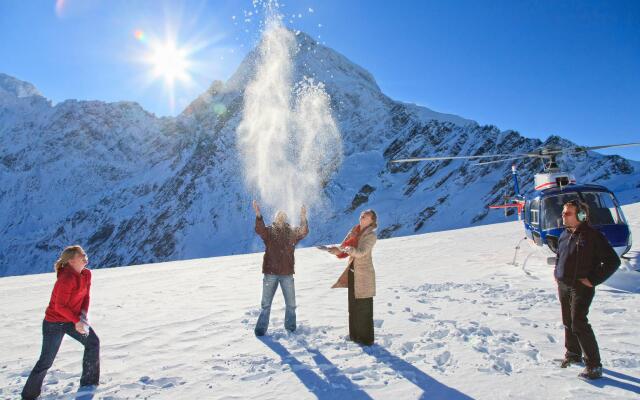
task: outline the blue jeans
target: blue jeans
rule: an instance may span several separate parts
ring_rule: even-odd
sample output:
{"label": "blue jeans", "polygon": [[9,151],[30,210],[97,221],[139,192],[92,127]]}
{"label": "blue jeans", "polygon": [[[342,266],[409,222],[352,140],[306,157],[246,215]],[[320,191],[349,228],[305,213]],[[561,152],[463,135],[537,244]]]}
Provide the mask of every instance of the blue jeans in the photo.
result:
{"label": "blue jeans", "polygon": [[296,328],[296,315],[295,288],[293,275],[280,275],[264,274],[261,307],[261,312],[256,325],[255,330],[256,335],[261,336],[265,334],[268,327],[272,302],[279,283],[280,284],[284,297],[286,309],[285,316],[285,328],[292,333]]}
{"label": "blue jeans", "polygon": [[91,327],[88,335],[83,335],[75,330],[75,324],[71,322],[64,323],[56,322],[49,322],[44,319],[42,328],[43,334],[42,348],[40,357],[30,374],[24,387],[22,393],[22,399],[36,399],[40,394],[43,381],[48,370],[52,365],[62,342],[64,335],[67,334],[81,343],[85,347],[84,352],[82,374],[80,382],[80,386],[99,385],[100,366],[99,359],[99,339]]}

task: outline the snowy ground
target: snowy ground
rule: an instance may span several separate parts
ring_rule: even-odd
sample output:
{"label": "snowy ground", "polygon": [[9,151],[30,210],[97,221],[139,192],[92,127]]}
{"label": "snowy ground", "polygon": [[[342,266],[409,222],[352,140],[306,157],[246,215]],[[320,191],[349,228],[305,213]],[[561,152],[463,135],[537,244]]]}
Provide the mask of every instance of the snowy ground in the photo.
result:
{"label": "snowy ground", "polygon": [[[283,300],[279,291],[275,299],[269,335],[261,340],[252,335],[261,293],[260,254],[234,256],[94,271],[91,319],[101,341],[102,383],[94,397],[105,399],[145,398],[160,399],[370,399],[464,399],[468,398],[561,399],[637,399],[640,395],[640,301],[640,272],[622,270],[598,290],[590,314],[601,348],[606,378],[592,383],[577,379],[580,368],[559,369],[555,360],[563,355],[563,333],[551,266],[546,266],[546,253],[524,244],[517,258],[518,265],[511,265],[515,245],[523,235],[520,223],[507,223],[379,241],[374,254],[378,283],[374,307],[377,345],[366,349],[345,340],[347,332],[347,290],[329,288],[343,269],[343,262],[315,249],[297,250],[298,333],[289,336],[283,329]],[[0,398],[17,398],[41,347],[41,321],[54,281],[53,274],[0,278]],[[43,399],[75,398],[81,365],[81,346],[67,337],[45,381]],[[640,266],[640,203],[624,207],[637,241],[630,255],[632,269]]]}

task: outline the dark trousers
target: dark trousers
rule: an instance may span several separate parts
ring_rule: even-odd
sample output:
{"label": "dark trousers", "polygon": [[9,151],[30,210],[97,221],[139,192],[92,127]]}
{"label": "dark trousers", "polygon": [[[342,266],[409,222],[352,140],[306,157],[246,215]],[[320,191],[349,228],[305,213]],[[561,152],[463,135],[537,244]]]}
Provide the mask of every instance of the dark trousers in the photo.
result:
{"label": "dark trousers", "polygon": [[349,332],[350,337],[352,341],[368,345],[373,344],[374,340],[373,311],[373,298],[355,299],[354,274],[350,267],[348,275],[348,288]]}
{"label": "dark trousers", "polygon": [[595,293],[595,288],[586,286],[577,280],[572,286],[558,280],[558,290],[562,312],[562,317],[565,333],[565,340],[566,356],[583,356],[586,366],[595,367],[601,366],[601,362],[598,345],[592,328],[587,319],[589,308]]}
{"label": "dark trousers", "polygon": [[59,349],[63,338],[65,334],[69,335],[84,345],[83,369],[79,386],[98,385],[100,372],[99,359],[99,339],[91,327],[88,335],[84,336],[75,330],[75,324],[71,322],[63,323],[49,322],[44,319],[42,328],[43,332],[43,340],[41,354],[39,359],[30,374],[23,389],[22,394],[23,399],[36,399],[40,394],[44,378],[48,370],[52,365]]}

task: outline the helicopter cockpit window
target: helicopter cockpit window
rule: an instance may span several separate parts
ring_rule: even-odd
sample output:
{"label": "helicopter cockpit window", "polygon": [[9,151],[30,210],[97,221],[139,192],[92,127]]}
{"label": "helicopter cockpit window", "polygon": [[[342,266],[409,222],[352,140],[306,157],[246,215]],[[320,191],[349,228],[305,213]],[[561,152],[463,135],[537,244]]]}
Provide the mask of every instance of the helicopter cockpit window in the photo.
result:
{"label": "helicopter cockpit window", "polygon": [[622,219],[611,194],[606,192],[586,192],[581,194],[584,201],[589,207],[590,220],[591,224],[596,225],[619,224],[625,223]]}
{"label": "helicopter cockpit window", "polygon": [[577,199],[577,195],[574,193],[567,194],[545,197],[543,200],[543,205],[542,209],[544,214],[543,217],[544,224],[543,225],[543,229],[555,229],[564,227],[562,220],[562,212],[564,204],[571,200]]}
{"label": "helicopter cockpit window", "polygon": [[[581,200],[585,202],[589,207],[590,215],[590,223],[594,225],[619,224],[625,224],[621,213],[614,200],[611,194],[606,192],[581,192]],[[542,201],[542,213],[543,229],[554,229],[563,227],[562,220],[562,210],[565,203],[578,197],[576,193],[572,193],[546,197]]]}

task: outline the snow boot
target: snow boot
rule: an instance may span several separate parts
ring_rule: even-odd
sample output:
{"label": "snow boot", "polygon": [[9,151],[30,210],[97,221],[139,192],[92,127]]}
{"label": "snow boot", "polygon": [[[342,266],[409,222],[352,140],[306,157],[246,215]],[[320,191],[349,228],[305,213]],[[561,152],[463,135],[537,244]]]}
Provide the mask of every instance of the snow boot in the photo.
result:
{"label": "snow boot", "polygon": [[602,366],[592,367],[587,366],[578,376],[581,378],[586,379],[592,380],[601,378],[602,376]]}
{"label": "snow boot", "polygon": [[565,358],[561,360],[560,367],[562,368],[566,368],[573,364],[582,364],[583,361],[581,356],[575,355],[566,355]]}

